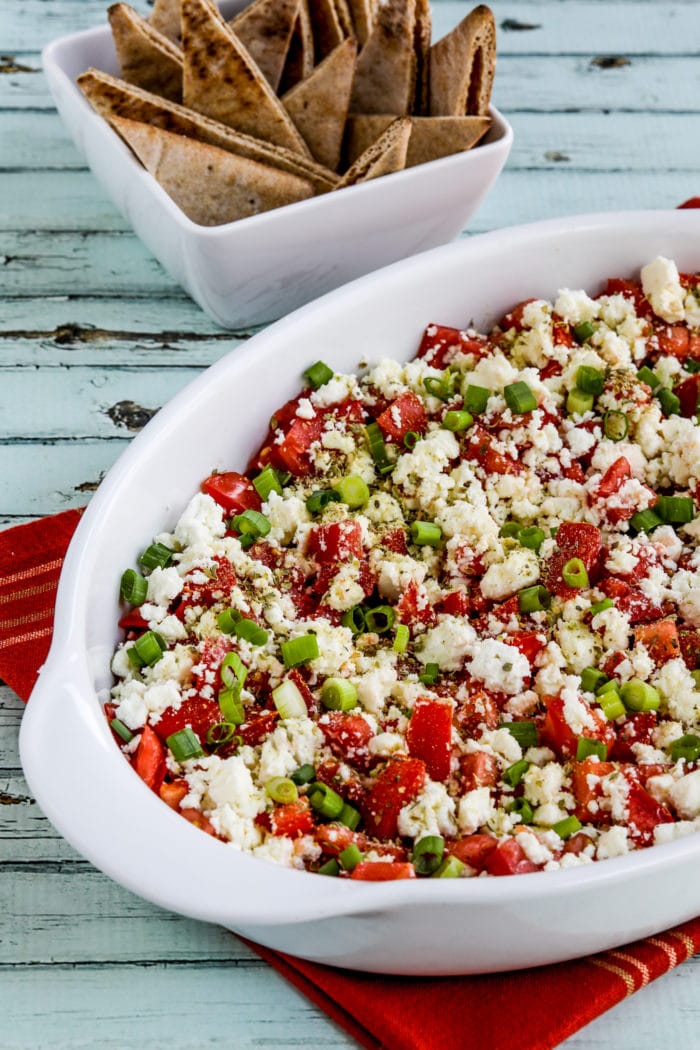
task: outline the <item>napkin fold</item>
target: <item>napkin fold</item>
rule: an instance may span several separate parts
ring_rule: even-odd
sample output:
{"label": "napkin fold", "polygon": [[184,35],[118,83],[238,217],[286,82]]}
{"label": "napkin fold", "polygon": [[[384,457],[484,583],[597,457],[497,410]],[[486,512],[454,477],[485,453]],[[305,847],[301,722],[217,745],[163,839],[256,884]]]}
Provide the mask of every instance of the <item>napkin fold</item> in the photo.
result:
{"label": "napkin fold", "polygon": [[[343,971],[292,958],[251,943],[250,947],[364,1046],[376,1050],[439,1050],[448,1045],[472,1050],[512,1050],[514,1039],[512,1020],[517,1019],[518,1050],[549,1050],[608,1009],[700,950],[700,917],[657,936],[584,959],[513,973],[465,977],[407,978]],[[82,511],[73,510],[0,532],[0,677],[26,702],[48,652],[52,630],[55,595],[63,557]]]}

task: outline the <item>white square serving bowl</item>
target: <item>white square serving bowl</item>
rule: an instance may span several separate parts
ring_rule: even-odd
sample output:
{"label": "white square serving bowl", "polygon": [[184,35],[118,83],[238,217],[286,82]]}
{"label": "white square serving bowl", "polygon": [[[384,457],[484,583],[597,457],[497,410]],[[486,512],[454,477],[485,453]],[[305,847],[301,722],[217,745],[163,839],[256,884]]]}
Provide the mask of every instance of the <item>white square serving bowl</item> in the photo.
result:
{"label": "white square serving bowl", "polygon": [[[271,321],[354,278],[395,261],[454,239],[477,209],[502,170],[512,145],[512,128],[498,111],[492,108],[493,125],[482,143],[473,149],[362,184],[218,227],[201,227],[186,217],[101,116],[94,111],[74,81],[91,66],[118,76],[119,68],[108,24],[59,39],[44,48],[43,65],[54,102],[75,143],[99,182],[138,236],[169,273],[215,322],[232,329]],[[244,5],[237,1],[222,4],[222,12],[229,17]]]}
{"label": "white square serving bowl", "polygon": [[356,883],[278,867],[210,838],[175,814],[135,775],[112,740],[97,694],[111,687],[110,659],[118,638],[120,574],[154,534],[172,527],[200,482],[213,469],[242,469],[264,436],[270,414],[297,391],[302,370],[320,357],[339,371],[355,371],[361,357],[411,359],[426,324],[489,326],[516,302],[531,296],[554,297],[560,287],[598,289],[607,276],[632,276],[656,254],[674,258],[683,271],[700,270],[700,211],[622,213],[555,220],[483,235],[403,261],[327,295],[256,336],[245,347],[234,350],[187,387],[147,425],[108,474],[83,517],[68,552],[60,582],[52,648],[24,716],[20,738],[21,759],[32,792],[49,819],[81,853],[117,881],[155,903],[190,916],[219,923],[271,947],[325,963],[372,971],[417,974],[485,972],[545,964],[602,950],[656,932],[700,914],[700,834],[610,860],[568,870],[502,878]]}

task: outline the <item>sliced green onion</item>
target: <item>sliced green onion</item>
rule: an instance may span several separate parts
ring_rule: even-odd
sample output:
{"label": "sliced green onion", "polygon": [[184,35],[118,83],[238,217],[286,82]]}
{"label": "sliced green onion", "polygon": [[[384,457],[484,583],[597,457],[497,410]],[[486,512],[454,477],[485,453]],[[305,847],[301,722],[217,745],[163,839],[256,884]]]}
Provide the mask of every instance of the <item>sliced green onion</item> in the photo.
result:
{"label": "sliced green onion", "polygon": [[536,724],[532,721],[505,722],[501,727],[507,729],[520,745],[524,749],[537,746],[539,737]]}
{"label": "sliced green onion", "polygon": [[509,766],[502,774],[502,780],[512,787],[516,787],[520,782],[527,771],[530,767],[530,763],[522,759]]}
{"label": "sliced green onion", "polygon": [[340,866],[336,860],[333,857],[317,869],[317,873],[322,875],[334,877],[339,875],[340,871]]}
{"label": "sliced green onion", "polygon": [[683,759],[690,762],[696,762],[700,756],[700,737],[694,734],[686,734],[675,740],[671,743],[669,751],[671,759],[675,762]]}
{"label": "sliced green onion", "polygon": [[433,878],[456,878],[461,877],[467,866],[455,856],[451,855],[444,859],[440,865],[432,875]]}
{"label": "sliced green onion", "polygon": [[656,396],[660,404],[665,416],[680,415],[680,400],[677,395],[667,388],[662,388],[656,392]]}
{"label": "sliced green onion", "polygon": [[561,839],[566,839],[581,830],[582,826],[581,822],[574,816],[569,816],[564,819],[551,826],[551,830],[555,832]]}
{"label": "sliced green onion", "polygon": [[290,774],[290,778],[295,784],[300,786],[308,783],[314,780],[316,775],[316,771],[313,765],[309,764],[304,764],[297,769],[297,770]]}
{"label": "sliced green onion", "polygon": [[597,697],[600,707],[608,721],[613,721],[620,717],[626,713],[626,709],[616,688],[614,690],[602,694]]}
{"label": "sliced green onion", "polygon": [[513,413],[520,414],[529,413],[537,408],[537,400],[534,394],[528,385],[523,380],[504,386],[504,397],[508,406]]}
{"label": "sliced green onion", "polygon": [[684,367],[687,372],[691,374],[697,374],[700,370],[700,361],[691,359],[689,359],[684,362]]}
{"label": "sliced green onion", "polygon": [[173,551],[162,543],[154,542],[140,555],[139,560],[140,564],[147,570],[151,570],[157,567],[164,568],[168,566],[172,560],[173,555]]}
{"label": "sliced green onion", "polygon": [[452,410],[447,412],[443,418],[442,423],[443,428],[453,432],[460,432],[469,428],[474,422],[473,417],[467,410]]}
{"label": "sliced green onion", "polygon": [[606,682],[596,688],[596,696],[599,697],[611,693],[619,694],[619,683],[615,680],[607,680]]}
{"label": "sliced green onion", "polygon": [[131,569],[126,569],[122,575],[120,583],[120,596],[132,606],[140,606],[146,599],[148,588],[148,583],[145,578]]}
{"label": "sliced green onion", "polygon": [[443,837],[435,835],[425,836],[414,844],[412,855],[412,862],[417,873],[421,875],[432,875],[439,869],[444,855],[445,842]]}
{"label": "sliced green onion", "polygon": [[231,689],[237,688],[240,691],[244,684],[247,676],[247,669],[241,660],[238,654],[234,652],[228,652],[225,656],[220,667],[220,678],[226,688]]}
{"label": "sliced green onion", "polygon": [[425,685],[433,685],[437,682],[439,675],[439,665],[436,663],[430,662],[425,665],[423,670],[419,675],[420,682]]}
{"label": "sliced green onion", "polygon": [[290,669],[305,664],[319,657],[318,640],[316,634],[310,633],[299,637],[281,642],[281,651],[285,668]]}
{"label": "sliced green onion", "polygon": [[580,391],[598,398],[603,391],[605,376],[603,372],[591,366],[583,365],[578,368],[576,376],[576,385]]}
{"label": "sliced green onion", "polygon": [[410,451],[414,449],[416,445],[421,439],[421,434],[415,431],[407,431],[403,438],[403,446]]}
{"label": "sliced green onion", "polygon": [[595,756],[603,762],[607,758],[608,748],[604,742],[590,738],[584,737],[579,737],[577,743],[576,759],[581,762],[589,757]]}
{"label": "sliced green onion", "polygon": [[391,630],[395,621],[395,610],[390,606],[384,605],[365,610],[365,622],[367,631],[379,634],[383,634]]}
{"label": "sliced green onion", "polygon": [[340,494],[334,489],[323,489],[317,490],[310,494],[305,503],[307,511],[314,515],[321,513],[327,505],[333,502],[341,502]]}
{"label": "sliced green onion", "polygon": [[468,384],[464,392],[464,409],[473,415],[483,413],[486,409],[488,400],[491,395],[491,390],[477,385]]}
{"label": "sliced green onion", "polygon": [[591,616],[593,617],[606,610],[614,607],[614,602],[612,598],[607,597],[600,601],[591,605],[590,612]]}
{"label": "sliced green onion", "polygon": [[433,522],[416,520],[410,526],[411,539],[416,545],[423,546],[431,546],[435,547],[439,545],[442,535],[442,530],[440,526]]}
{"label": "sliced green onion", "polygon": [[370,497],[370,491],[368,486],[364,479],[357,475],[351,475],[338,481],[334,487],[338,493],[342,502],[346,504],[350,509],[361,509],[366,505]]}
{"label": "sliced green onion", "polygon": [[609,680],[607,675],[596,667],[587,667],[580,673],[581,683],[581,687],[583,691],[588,692],[595,693],[598,688],[603,685]]}
{"label": "sliced green onion", "polygon": [[218,722],[210,727],[207,731],[206,737],[206,741],[209,746],[218,747],[231,741],[235,735],[236,725],[229,722]]}
{"label": "sliced green onion", "polygon": [[217,625],[222,632],[230,635],[235,633],[237,623],[241,620],[242,615],[237,609],[223,609],[217,616]]}
{"label": "sliced green onion", "polygon": [[513,800],[507,807],[507,811],[516,813],[522,823],[527,825],[531,824],[534,818],[534,811],[531,804],[525,798],[521,797]]}
{"label": "sliced green onion", "polygon": [[615,410],[608,410],[603,417],[603,430],[606,437],[614,442],[618,442],[622,440],[627,436],[629,429],[629,420],[627,414],[621,411]]}
{"label": "sliced green onion", "polygon": [[239,533],[243,547],[252,545],[257,539],[265,536],[271,531],[271,523],[263,514],[256,510],[248,509],[233,517],[231,523],[234,530]]}
{"label": "sliced green onion", "polygon": [[651,369],[644,365],[637,373],[637,379],[649,386],[652,392],[656,391],[661,384],[660,378]]}
{"label": "sliced green onion", "polygon": [[620,697],[627,708],[634,711],[651,711],[656,710],[660,707],[661,699],[659,692],[652,686],[640,680],[634,679],[624,683],[620,688]]}
{"label": "sliced green onion", "polygon": [[149,630],[138,637],[127,651],[128,658],[135,667],[152,666],[159,662],[167,646],[161,635],[156,632]]}
{"label": "sliced green onion", "polygon": [[517,537],[519,542],[522,546],[532,550],[538,552],[545,538],[545,534],[543,530],[535,525],[521,529]]}
{"label": "sliced green onion", "polygon": [[134,738],[134,734],[129,729],[120,719],[115,718],[110,721],[110,725],[115,734],[121,738],[125,743],[129,743]]}
{"label": "sliced green onion", "polygon": [[273,467],[268,465],[252,480],[253,485],[258,493],[262,501],[266,502],[272,491],[280,495],[283,491],[277,473]]}
{"label": "sliced green onion", "polygon": [[387,449],[381,429],[375,421],[366,425],[365,430],[368,441],[370,453],[375,464],[381,475],[389,472],[393,469],[393,465],[389,459]]}
{"label": "sliced green onion", "polygon": [[450,375],[446,372],[443,378],[433,376],[424,378],[423,383],[425,389],[428,394],[444,401],[450,400],[453,395],[453,387]]}
{"label": "sliced green onion", "polygon": [[316,781],[309,786],[307,797],[313,809],[323,816],[330,820],[334,820],[338,818],[342,812],[344,804],[343,799],[331,788],[321,782]]}
{"label": "sliced green onion", "polygon": [[282,719],[299,718],[308,718],[308,711],[305,700],[295,683],[289,679],[286,679],[272,691],[272,697],[274,704]]}
{"label": "sliced green onion", "polygon": [[233,688],[227,688],[220,690],[217,699],[219,706],[225,721],[235,726],[243,724],[246,720],[246,714],[244,705],[240,697],[240,686]]}
{"label": "sliced green onion", "polygon": [[700,670],[691,671],[691,676],[694,681],[694,686],[696,689],[700,689]]}
{"label": "sliced green onion", "polygon": [[630,526],[637,532],[643,532],[650,533],[656,528],[662,524],[662,522],[658,515],[652,510],[647,508],[647,509],[635,513],[630,519]]}
{"label": "sliced green onion", "polygon": [[[585,321],[578,324],[573,327],[573,334],[578,343],[583,343],[593,335],[595,331],[595,326],[589,321]],[[581,366],[579,369],[579,374],[583,368],[589,369],[589,366]],[[598,370],[592,369],[590,371],[596,371]]]}
{"label": "sliced green onion", "polygon": [[297,786],[291,778],[281,776],[277,776],[272,778],[265,784],[265,790],[268,796],[275,802],[282,804],[288,804],[298,800],[298,793]]}
{"label": "sliced green onion", "polygon": [[336,821],[353,830],[357,828],[361,819],[361,815],[359,811],[347,803],[345,803]]}
{"label": "sliced green onion", "polygon": [[242,617],[234,624],[234,632],[238,637],[254,646],[264,646],[268,640],[269,632],[263,629],[252,620]]}
{"label": "sliced green onion", "polygon": [[514,538],[518,537],[523,528],[518,522],[509,521],[503,524],[499,532],[499,536],[503,538]]}
{"label": "sliced green onion", "polygon": [[393,645],[392,650],[398,653],[404,653],[408,646],[410,639],[410,630],[407,625],[400,623],[396,625]]}
{"label": "sliced green onion", "polygon": [[177,762],[181,763],[191,759],[202,757],[204,754],[198,737],[189,726],[168,736],[166,740],[166,744]]}
{"label": "sliced green onion", "polygon": [[324,682],[321,692],[321,702],[326,709],[338,711],[350,711],[358,705],[358,691],[356,686],[348,680],[340,678],[329,678]]}
{"label": "sliced green onion", "polygon": [[345,611],[341,618],[341,625],[351,630],[352,634],[355,636],[361,633],[365,630],[365,614],[363,610],[360,606]]}
{"label": "sliced green onion", "polygon": [[355,843],[352,843],[339,854],[339,861],[344,870],[351,871],[363,860],[363,854]]}
{"label": "sliced green onion", "polygon": [[589,586],[589,580],[587,571],[584,562],[579,558],[572,558],[567,561],[563,567],[562,572],[562,577],[567,586],[574,588],[583,588]]}
{"label": "sliced green onion", "polygon": [[525,588],[518,593],[518,601],[519,611],[524,614],[546,610],[550,607],[552,598],[551,594],[543,585],[535,585],[530,587]]}
{"label": "sliced green onion", "polygon": [[576,388],[569,393],[567,398],[566,407],[569,414],[574,415],[582,415],[592,410],[594,405],[595,399],[593,394],[584,392]]}
{"label": "sliced green onion", "polygon": [[323,362],[319,360],[303,372],[303,376],[311,387],[318,389],[327,383],[333,378],[334,374],[333,370]]}
{"label": "sliced green onion", "polygon": [[654,508],[654,512],[665,522],[671,524],[688,524],[695,516],[695,507],[693,499],[688,497],[660,496]]}

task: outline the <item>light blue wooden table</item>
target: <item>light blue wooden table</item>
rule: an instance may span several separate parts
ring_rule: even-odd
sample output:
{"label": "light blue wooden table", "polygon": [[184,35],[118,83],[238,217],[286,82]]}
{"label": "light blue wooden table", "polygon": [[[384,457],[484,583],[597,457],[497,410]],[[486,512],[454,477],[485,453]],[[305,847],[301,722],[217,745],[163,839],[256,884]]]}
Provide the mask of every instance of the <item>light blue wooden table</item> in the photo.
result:
{"label": "light blue wooden table", "polygon": [[[106,0],[0,0],[0,524],[9,525],[83,504],[130,439],[138,419],[122,403],[154,409],[249,333],[221,333],[189,302],[127,228],[80,160],[52,107],[40,69],[39,51],[52,37],[102,23]],[[0,683],[0,1046],[27,1048],[153,1048],[189,1050],[215,1044],[234,1047],[350,1047],[356,1044],[228,933],[156,910],[103,877],[59,838],[30,799],[19,768],[16,737],[23,705]],[[700,3],[647,0],[494,0],[493,7],[500,30],[495,102],[512,118],[516,142],[507,168],[469,232],[578,211],[674,205],[700,192]],[[622,1050],[700,1047],[700,967],[696,960],[665,977],[568,1040],[567,1050],[616,1047]],[[441,32],[462,17],[469,5],[438,0],[435,19]]]}

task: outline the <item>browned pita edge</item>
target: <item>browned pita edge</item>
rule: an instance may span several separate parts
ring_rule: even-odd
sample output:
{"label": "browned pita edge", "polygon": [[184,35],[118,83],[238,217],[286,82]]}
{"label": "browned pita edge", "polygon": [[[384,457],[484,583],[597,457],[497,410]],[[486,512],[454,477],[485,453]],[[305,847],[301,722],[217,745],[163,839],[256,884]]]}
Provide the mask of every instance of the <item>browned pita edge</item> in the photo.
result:
{"label": "browned pita edge", "polygon": [[179,44],[181,34],[180,19],[180,0],[154,0],[153,10],[148,20],[151,26],[175,43]]}
{"label": "browned pita edge", "polygon": [[487,6],[479,5],[454,29],[431,48],[430,59],[430,114],[438,116],[487,115],[495,72],[496,56],[496,30],[493,14]]}
{"label": "browned pita edge", "polygon": [[414,37],[417,64],[414,102],[412,112],[417,115],[427,115],[429,111],[429,71],[432,25],[430,0],[416,0],[416,19]]}
{"label": "browned pita edge", "polygon": [[184,104],[237,130],[310,157],[308,149],[287,113],[248,51],[220,15],[212,0],[182,0],[182,22],[184,62],[183,83]]}
{"label": "browned pita edge", "polygon": [[379,138],[362,153],[345,173],[338,184],[337,189],[339,189],[399,171],[405,167],[408,145],[411,132],[411,118],[401,117],[393,120]]}
{"label": "browned pita edge", "polygon": [[296,20],[291,38],[286,61],[278,91],[280,95],[285,93],[301,80],[310,75],[314,67],[314,44],[312,24],[306,0],[300,0],[299,12]]}
{"label": "browned pita edge", "polygon": [[396,115],[408,115],[414,105],[417,63],[414,36],[416,25],[416,0],[386,0],[377,10],[373,28],[358,58],[350,111],[358,113],[392,113]]}
{"label": "browned pita edge", "polygon": [[343,136],[348,113],[357,53],[357,43],[353,37],[344,41],[319,64],[308,78],[298,84],[282,97],[282,101],[287,111],[304,138],[314,158],[330,170],[337,170],[340,160]]}
{"label": "browned pita edge", "polygon": [[188,217],[199,225],[210,226],[228,223],[308,198],[312,195],[312,186],[304,180],[210,145],[146,124],[112,116],[110,123],[129,146],[147,170]]}
{"label": "browned pita edge", "polygon": [[337,183],[338,177],[309,158],[236,131],[207,117],[95,69],[91,69],[77,78],[77,83],[97,113],[109,121],[113,117],[120,117],[144,123],[221,148],[238,155],[298,176],[311,182],[317,194],[329,192]]}
{"label": "browned pita edge", "polygon": [[278,90],[301,0],[255,0],[252,4],[246,8],[228,24],[246,48],[275,92]]}
{"label": "browned pita edge", "polygon": [[[405,167],[410,167],[471,149],[488,130],[492,122],[490,117],[413,117]],[[347,122],[345,153],[351,163],[374,142],[395,118],[391,115],[350,115]]]}
{"label": "browned pita edge", "polygon": [[345,37],[345,35],[334,0],[307,0],[313,32],[315,49],[315,62],[318,63],[339,45]]}
{"label": "browned pita edge", "polygon": [[151,25],[126,3],[117,3],[108,8],[108,17],[122,73],[125,80],[177,102],[182,101],[183,58],[182,53],[176,45]]}
{"label": "browned pita edge", "polygon": [[357,38],[360,48],[364,45],[371,31],[373,19],[373,5],[371,0],[348,0],[348,6],[352,22],[354,34]]}

